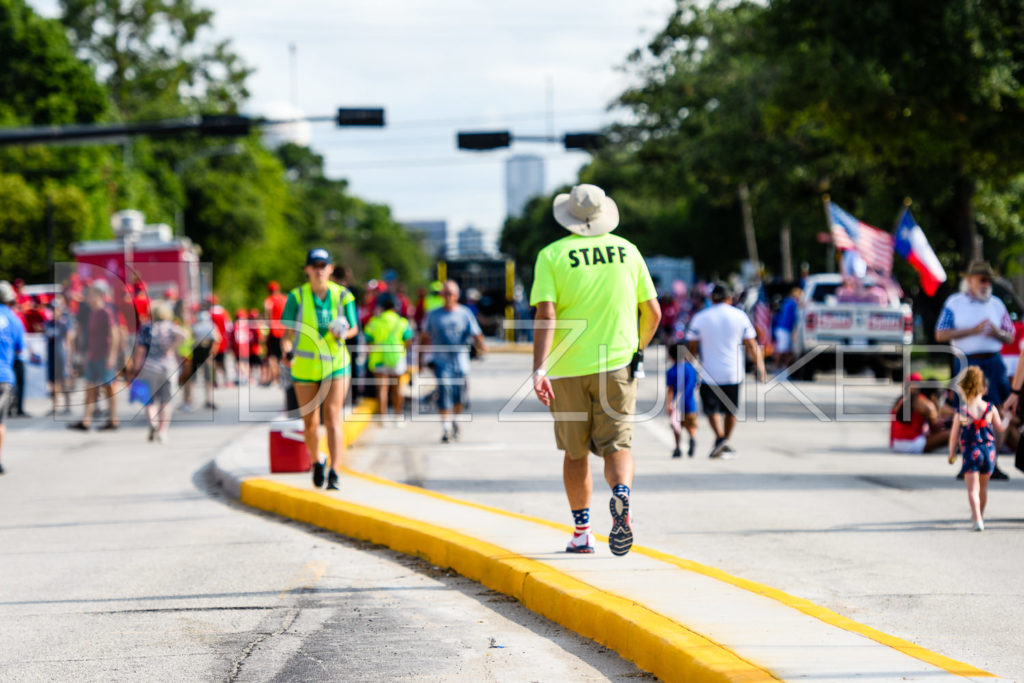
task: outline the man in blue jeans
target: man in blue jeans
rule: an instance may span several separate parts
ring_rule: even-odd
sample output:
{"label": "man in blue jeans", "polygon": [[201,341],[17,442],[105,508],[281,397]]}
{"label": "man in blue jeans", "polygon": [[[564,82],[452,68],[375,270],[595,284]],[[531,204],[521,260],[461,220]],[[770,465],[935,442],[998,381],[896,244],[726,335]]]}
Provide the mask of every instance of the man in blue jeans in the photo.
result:
{"label": "man in blue jeans", "polygon": [[458,425],[454,420],[452,412],[457,415],[462,413],[465,401],[465,387],[469,372],[469,343],[474,343],[481,355],[487,350],[479,323],[469,309],[459,303],[460,288],[456,282],[449,280],[442,287],[443,306],[430,312],[425,320],[420,342],[425,346],[430,346],[431,361],[438,381],[438,399],[443,431],[441,441],[447,443],[459,436]]}
{"label": "man in blue jeans", "polygon": [[[10,308],[16,299],[13,287],[6,281],[0,281],[0,456],[6,431],[5,421],[15,379],[13,368],[13,362],[17,355],[23,351],[25,344],[25,329],[20,319]],[[0,462],[0,475],[4,472],[2,464]]]}
{"label": "man in blue jeans", "polygon": [[[996,274],[986,261],[973,261],[964,275],[967,286],[966,291],[956,293],[947,298],[939,317],[935,332],[936,342],[949,344],[966,355],[967,365],[979,367],[987,380],[988,388],[986,399],[998,408],[1010,396],[1010,387],[1005,366],[1001,356],[1002,347],[1014,340],[1014,330],[1006,307],[1000,299],[992,295],[992,280]],[[964,369],[960,360],[956,357],[954,365],[954,378]],[[1007,475],[996,467],[991,479],[1008,479]]]}

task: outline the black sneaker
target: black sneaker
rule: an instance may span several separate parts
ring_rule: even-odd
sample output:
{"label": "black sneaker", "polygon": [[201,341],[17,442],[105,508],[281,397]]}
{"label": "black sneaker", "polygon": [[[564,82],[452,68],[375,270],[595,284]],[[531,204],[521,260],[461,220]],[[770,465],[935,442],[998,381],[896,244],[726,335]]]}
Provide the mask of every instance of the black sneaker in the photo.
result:
{"label": "black sneaker", "polygon": [[627,554],[630,550],[633,543],[633,535],[630,524],[629,501],[629,495],[615,493],[611,496],[609,506],[613,521],[613,525],[609,535],[609,547],[613,555],[620,556]]}
{"label": "black sneaker", "polygon": [[315,487],[319,488],[323,486],[325,478],[325,466],[324,462],[317,460],[314,464],[312,470],[312,480]]}
{"label": "black sneaker", "polygon": [[328,472],[327,483],[326,489],[331,490],[338,490],[338,480],[339,478],[337,472],[332,469]]}
{"label": "black sneaker", "polygon": [[1009,478],[1007,474],[1002,471],[997,467],[996,467],[991,474],[990,479],[995,480],[1008,480]]}
{"label": "black sneaker", "polygon": [[451,440],[449,433],[446,429],[441,438],[441,443],[449,443]]}
{"label": "black sneaker", "polygon": [[692,438],[689,441],[688,453],[687,454],[690,458],[694,457],[696,448],[696,440]]}
{"label": "black sneaker", "polygon": [[709,454],[709,458],[719,458],[724,450],[726,443],[724,438],[719,438],[721,439],[716,439],[714,446],[712,450]]}
{"label": "black sneaker", "polygon": [[4,474],[4,469],[1,463],[0,465],[0,475]]}
{"label": "black sneaker", "polygon": [[86,431],[90,431],[90,426],[81,421],[74,423],[68,425],[67,428],[73,430]]}
{"label": "black sneaker", "polygon": [[682,457],[682,453],[681,449],[677,447],[672,453],[672,458],[680,458]]}

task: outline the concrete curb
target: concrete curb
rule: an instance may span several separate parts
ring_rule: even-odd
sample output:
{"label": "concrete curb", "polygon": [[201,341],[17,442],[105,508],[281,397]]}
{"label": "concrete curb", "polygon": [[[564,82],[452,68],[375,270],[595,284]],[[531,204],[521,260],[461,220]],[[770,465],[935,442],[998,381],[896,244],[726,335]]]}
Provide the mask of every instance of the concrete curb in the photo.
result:
{"label": "concrete curb", "polygon": [[[245,447],[238,441],[217,457],[213,467],[217,483],[229,494],[250,506],[425,559],[436,565],[449,568],[492,589],[518,599],[527,608],[583,636],[599,642],[663,680],[708,681],[777,681],[778,677],[723,646],[640,603],[600,589],[545,564],[493,544],[441,526],[262,478],[267,470],[243,465]],[[957,676],[992,677],[991,674],[875,630],[776,589],[733,577],[718,570],[638,546],[634,551],[763,596],[836,627],[870,639]],[[345,421],[345,442],[348,447],[370,423],[367,415],[375,412],[376,402],[364,401],[353,412],[361,417]],[[430,497],[485,510],[490,508],[346,469],[346,474]],[[562,525],[498,510],[489,511],[561,529]]]}

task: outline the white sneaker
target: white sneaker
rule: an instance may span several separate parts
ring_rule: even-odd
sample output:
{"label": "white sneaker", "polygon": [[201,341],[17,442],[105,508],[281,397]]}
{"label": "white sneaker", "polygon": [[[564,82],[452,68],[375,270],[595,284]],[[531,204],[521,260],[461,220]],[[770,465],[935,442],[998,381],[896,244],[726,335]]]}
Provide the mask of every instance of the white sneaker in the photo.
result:
{"label": "white sneaker", "polygon": [[590,554],[595,552],[595,535],[591,532],[575,534],[567,545],[565,550],[567,553]]}
{"label": "white sneaker", "polygon": [[973,527],[975,531],[984,531],[984,524],[983,520],[979,519],[974,523],[974,527]]}

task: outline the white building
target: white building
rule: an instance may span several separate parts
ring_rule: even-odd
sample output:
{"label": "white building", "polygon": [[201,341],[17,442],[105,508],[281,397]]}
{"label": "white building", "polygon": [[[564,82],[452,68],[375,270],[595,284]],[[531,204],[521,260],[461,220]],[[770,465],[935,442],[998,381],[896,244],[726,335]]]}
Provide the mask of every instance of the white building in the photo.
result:
{"label": "white building", "polygon": [[458,232],[457,239],[457,255],[461,257],[474,256],[480,256],[486,253],[484,246],[484,233],[470,225]]}
{"label": "white building", "polygon": [[520,216],[530,198],[543,194],[545,185],[545,163],[541,156],[520,154],[509,157],[506,162],[505,174],[506,198],[506,210],[508,216]]}

